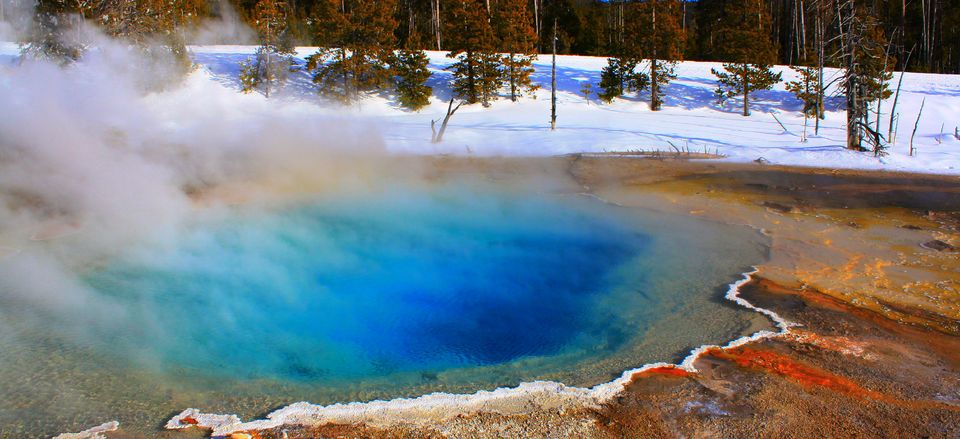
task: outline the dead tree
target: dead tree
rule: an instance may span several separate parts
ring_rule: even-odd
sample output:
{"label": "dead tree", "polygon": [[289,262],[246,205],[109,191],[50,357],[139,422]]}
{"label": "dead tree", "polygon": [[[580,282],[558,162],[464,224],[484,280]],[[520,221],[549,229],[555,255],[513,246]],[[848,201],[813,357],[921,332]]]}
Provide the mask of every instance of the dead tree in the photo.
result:
{"label": "dead tree", "polygon": [[885,44],[882,37],[875,34],[878,24],[867,12],[856,4],[855,0],[844,0],[838,4],[838,12],[840,47],[839,57],[844,70],[841,85],[846,99],[847,121],[847,149],[861,151],[869,151],[862,145],[865,141],[869,143],[875,155],[883,155],[887,146],[885,138],[869,124],[869,107],[871,101],[882,99],[890,94],[886,86],[888,74],[883,58],[885,54]]}
{"label": "dead tree", "polygon": [[900,75],[891,110],[891,114],[889,122],[888,133],[888,138],[892,138],[893,128],[895,119],[899,118],[898,114],[896,113],[896,109],[901,88],[906,67],[909,63],[909,60],[914,48],[910,48],[912,49],[906,54],[906,58],[904,62],[904,67]]}
{"label": "dead tree", "polygon": [[557,100],[556,95],[556,73],[557,29],[557,21],[555,17],[553,27],[552,59],[551,82],[551,130],[555,130],[556,126],[557,113],[556,104]]}
{"label": "dead tree", "polygon": [[921,118],[922,112],[925,102],[925,98],[921,101],[921,105],[917,117],[913,131],[911,135],[909,147],[909,156],[913,156],[915,152],[913,142],[918,128],[919,122]]}
{"label": "dead tree", "polygon": [[431,120],[431,128],[432,132],[431,143],[441,143],[449,121],[455,112],[459,109],[463,102],[459,102],[455,107],[453,106],[454,98],[451,98],[449,102],[446,114],[442,121],[439,132],[436,129],[436,120]]}

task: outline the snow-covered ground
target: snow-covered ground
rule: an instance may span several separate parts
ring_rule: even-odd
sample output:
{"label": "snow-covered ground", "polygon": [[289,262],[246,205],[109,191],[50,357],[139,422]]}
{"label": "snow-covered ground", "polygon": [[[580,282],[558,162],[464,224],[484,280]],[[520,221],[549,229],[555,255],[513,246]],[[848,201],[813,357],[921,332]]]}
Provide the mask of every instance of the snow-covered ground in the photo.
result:
{"label": "snow-covered ground", "polygon": [[[952,134],[960,122],[960,76],[906,73],[896,111],[900,114],[897,138],[886,157],[876,158],[871,154],[845,150],[845,116],[839,96],[828,103],[828,111],[817,136],[813,135],[813,120],[809,120],[807,143],[800,140],[805,127],[800,102],[779,83],[773,90],[757,92],[751,105],[751,117],[740,116],[740,100],[728,102],[726,107],[718,106],[714,94],[716,83],[710,68],[721,68],[719,63],[683,62],[677,67],[677,79],[665,88],[665,101],[662,112],[649,112],[648,92],[603,104],[594,97],[587,101],[580,92],[583,81],[591,82],[595,90],[606,58],[578,56],[558,56],[558,130],[550,131],[550,55],[542,55],[535,63],[534,82],[542,87],[533,95],[515,103],[502,98],[488,108],[476,105],[462,107],[452,119],[442,145],[430,144],[430,120],[443,118],[451,92],[449,86],[450,73],[444,70],[452,61],[442,52],[428,52],[434,74],[429,83],[435,91],[431,105],[417,112],[403,111],[389,94],[370,95],[345,111],[380,119],[383,135],[390,150],[421,153],[544,155],[577,152],[687,148],[699,151],[716,151],[734,161],[750,161],[763,157],[772,163],[847,168],[865,168],[960,174],[960,142]],[[242,46],[193,47],[196,61],[224,84],[237,88],[237,63],[253,50]],[[290,81],[284,94],[287,99],[307,99],[323,104],[305,74]],[[908,156],[909,140],[922,99],[926,98],[923,113],[914,141],[916,156]],[[881,132],[886,133],[892,98],[882,105]],[[791,69],[777,66],[787,81],[795,78]],[[301,58],[315,52],[315,48],[299,48]],[[788,128],[786,133],[771,112]],[[829,70],[827,81],[838,72]]]}
{"label": "snow-covered ground", "polygon": [[[402,109],[390,93],[373,93],[346,108],[320,98],[307,73],[295,72],[282,91],[273,96],[269,105],[291,105],[320,117],[335,114],[372,122],[368,126],[376,127],[389,151],[426,154],[441,153],[489,155],[548,155],[577,152],[686,149],[721,153],[731,161],[753,161],[761,157],[774,164],[960,174],[960,143],[953,134],[960,121],[960,76],[906,73],[898,103],[899,122],[894,126],[898,133],[885,158],[844,149],[845,117],[840,96],[828,99],[826,119],[821,122],[819,135],[813,135],[813,119],[809,120],[808,141],[800,142],[805,125],[800,102],[779,83],[773,90],[756,92],[752,97],[750,118],[741,116],[739,99],[718,106],[713,92],[717,85],[710,69],[721,67],[717,62],[682,62],[677,69],[677,79],[665,88],[665,102],[661,112],[649,111],[648,91],[604,104],[593,97],[588,101],[579,91],[584,80],[596,87],[605,58],[578,56],[558,56],[558,123],[555,132],[549,129],[550,105],[550,55],[542,55],[535,63],[534,82],[542,87],[533,95],[514,103],[503,97],[487,109],[478,104],[462,107],[451,120],[443,144],[430,144],[430,120],[443,118],[450,97],[449,72],[444,70],[452,61],[442,52],[428,52],[434,74],[429,83],[435,93],[430,105],[416,113]],[[195,87],[208,85],[239,91],[239,64],[255,50],[250,46],[196,46],[191,48],[200,69],[189,82]],[[908,156],[908,145],[922,100],[926,101],[914,141],[916,155]],[[886,135],[892,98],[882,104],[881,132]],[[0,54],[11,63],[17,47],[9,43],[0,48]],[[787,81],[796,77],[788,67],[777,67]],[[315,48],[298,48],[300,59],[315,52]],[[266,99],[259,96],[247,95],[242,102]],[[829,70],[827,81],[839,73]],[[787,127],[785,132],[771,112]],[[901,74],[895,72],[892,88]]]}

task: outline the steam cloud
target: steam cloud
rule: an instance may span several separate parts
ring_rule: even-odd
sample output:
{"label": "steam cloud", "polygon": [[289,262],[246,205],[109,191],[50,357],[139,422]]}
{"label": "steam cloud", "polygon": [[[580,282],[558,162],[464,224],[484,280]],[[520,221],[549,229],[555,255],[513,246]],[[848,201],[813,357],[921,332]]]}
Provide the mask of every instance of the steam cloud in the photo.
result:
{"label": "steam cloud", "polygon": [[[56,312],[73,312],[80,303],[86,308],[109,309],[109,304],[95,304],[75,273],[142,241],[165,242],[206,194],[225,186],[245,184],[246,190],[271,186],[333,185],[364,168],[344,163],[371,163],[384,149],[376,130],[361,121],[341,118],[310,103],[267,100],[258,94],[242,94],[211,79],[206,71],[198,68],[182,80],[170,81],[175,61],[145,56],[144,51],[85,30],[93,36],[94,44],[81,61],[66,67],[39,60],[20,60],[11,55],[0,56],[0,192],[0,299]],[[202,40],[225,26],[229,17],[200,29],[196,35]],[[1,29],[13,33],[14,26],[7,24]]]}

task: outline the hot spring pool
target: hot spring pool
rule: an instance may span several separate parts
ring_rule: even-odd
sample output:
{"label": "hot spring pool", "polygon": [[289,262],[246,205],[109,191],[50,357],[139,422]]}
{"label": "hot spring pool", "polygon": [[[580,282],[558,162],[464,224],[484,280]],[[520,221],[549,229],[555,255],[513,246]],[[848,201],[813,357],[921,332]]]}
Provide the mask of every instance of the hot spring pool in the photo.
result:
{"label": "hot spring pool", "polygon": [[450,184],[428,187],[399,187],[342,197],[328,195],[201,213],[166,243],[141,246],[79,270],[78,277],[97,304],[111,304],[106,316],[93,321],[70,319],[85,312],[83,303],[67,313],[51,313],[2,294],[3,318],[0,424],[4,433],[53,434],[119,419],[126,428],[150,432],[174,412],[187,407],[252,416],[300,399],[320,403],[418,395],[434,391],[471,392],[543,378],[586,387],[613,379],[624,370],[655,361],[676,361],[697,345],[724,341],[762,328],[764,319],[721,299],[727,285],[766,257],[764,239],[754,230],[650,211],[623,209],[586,196]]}

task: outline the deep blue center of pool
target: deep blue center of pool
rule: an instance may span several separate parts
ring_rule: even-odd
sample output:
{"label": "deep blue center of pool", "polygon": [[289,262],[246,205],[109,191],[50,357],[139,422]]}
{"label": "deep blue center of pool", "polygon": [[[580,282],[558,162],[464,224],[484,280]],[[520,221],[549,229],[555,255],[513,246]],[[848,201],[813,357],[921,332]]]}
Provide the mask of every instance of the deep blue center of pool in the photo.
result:
{"label": "deep blue center of pool", "polygon": [[429,371],[507,363],[518,359],[613,348],[624,339],[616,320],[600,300],[623,283],[622,268],[645,251],[651,238],[627,225],[615,208],[579,196],[524,196],[474,190],[405,191],[400,189],[345,199],[313,199],[267,208],[243,208],[192,223],[170,246],[137,251],[87,275],[86,281],[95,291],[124,303],[132,319],[141,322],[135,329],[103,336],[109,343],[140,351],[145,361],[165,367],[241,378],[266,378],[321,382],[385,376],[395,372]]}

